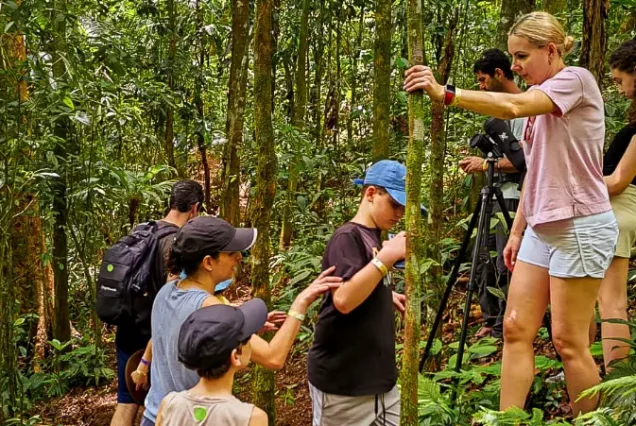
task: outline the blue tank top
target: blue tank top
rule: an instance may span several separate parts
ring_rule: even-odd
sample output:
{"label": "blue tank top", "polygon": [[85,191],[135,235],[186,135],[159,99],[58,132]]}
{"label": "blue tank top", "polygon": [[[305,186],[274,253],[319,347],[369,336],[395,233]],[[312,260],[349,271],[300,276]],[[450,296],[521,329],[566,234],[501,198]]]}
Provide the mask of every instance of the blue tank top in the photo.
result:
{"label": "blue tank top", "polygon": [[199,377],[195,371],[187,369],[178,359],[178,337],[181,325],[191,313],[201,308],[202,304],[210,294],[204,290],[196,289],[190,289],[184,290],[176,287],[177,281],[172,281],[164,285],[156,296],[151,313],[152,338],[151,386],[145,400],[145,407],[144,416],[155,423],[161,400],[171,392],[178,392],[190,389],[198,383]]}

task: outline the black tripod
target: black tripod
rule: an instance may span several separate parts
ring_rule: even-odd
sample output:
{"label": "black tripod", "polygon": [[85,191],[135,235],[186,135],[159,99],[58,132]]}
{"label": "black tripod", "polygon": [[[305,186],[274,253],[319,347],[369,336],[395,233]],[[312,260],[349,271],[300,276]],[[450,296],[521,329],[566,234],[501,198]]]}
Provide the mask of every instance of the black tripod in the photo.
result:
{"label": "black tripod", "polygon": [[[456,259],[432,327],[419,367],[421,373],[429,356],[437,331],[439,327],[451,293],[456,282],[460,267],[468,249],[473,231],[478,222],[476,241],[473,251],[469,282],[467,291],[456,363],[454,371],[459,372],[462,364],[469,320],[472,295],[476,288],[476,271],[480,263],[490,262],[490,255],[487,248],[490,226],[489,226],[494,204],[493,196],[495,196],[509,229],[513,226],[500,186],[494,184],[496,158],[501,158],[501,154],[495,145],[493,151],[489,152],[486,161],[488,165],[487,176],[487,184],[481,189],[481,196],[477,203],[476,207],[465,235],[458,255]],[[455,392],[451,400],[455,401]]]}

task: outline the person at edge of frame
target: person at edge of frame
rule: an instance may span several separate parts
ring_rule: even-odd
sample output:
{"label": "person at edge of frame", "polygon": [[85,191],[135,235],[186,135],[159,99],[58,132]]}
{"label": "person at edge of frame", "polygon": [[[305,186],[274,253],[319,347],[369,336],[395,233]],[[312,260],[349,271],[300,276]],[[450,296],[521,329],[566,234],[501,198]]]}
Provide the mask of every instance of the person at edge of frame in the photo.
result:
{"label": "person at edge of frame", "polygon": [[619,232],[603,173],[603,148],[605,137],[604,103],[596,79],[588,69],[566,65],[564,58],[574,48],[574,39],[566,34],[556,18],[545,11],[521,15],[508,32],[508,50],[513,59],[513,69],[531,88],[523,93],[513,94],[466,90],[437,83],[430,67],[415,65],[406,71],[404,89],[408,92],[422,90],[434,101],[502,119],[528,117],[524,129],[523,148],[527,166],[520,202],[504,253],[505,265],[513,272],[509,288],[505,317],[501,380],[500,411],[514,406],[524,408],[535,375],[534,341],[549,304],[551,309],[553,343],[563,362],[566,384],[574,417],[598,407],[599,395],[581,397],[582,392],[600,383],[599,371],[589,350],[589,326],[602,281],[614,255]]}

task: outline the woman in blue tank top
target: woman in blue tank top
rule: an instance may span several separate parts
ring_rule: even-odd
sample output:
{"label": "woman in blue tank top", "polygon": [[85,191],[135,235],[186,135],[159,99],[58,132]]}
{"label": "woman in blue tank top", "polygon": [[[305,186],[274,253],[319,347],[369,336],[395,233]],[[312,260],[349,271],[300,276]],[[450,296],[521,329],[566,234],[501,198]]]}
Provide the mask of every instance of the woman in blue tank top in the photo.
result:
{"label": "woman in blue tank top", "polygon": [[[195,218],[186,223],[176,235],[169,264],[172,273],[178,275],[184,270],[186,278],[169,282],[159,291],[154,302],[151,319],[152,325],[152,338],[146,351],[143,362],[152,362],[150,368],[152,383],[145,401],[145,411],[141,426],[154,426],[161,401],[169,393],[183,391],[193,387],[199,380],[197,373],[187,369],[178,361],[177,348],[178,336],[181,324],[194,311],[207,306],[222,303],[214,294],[216,285],[232,277],[242,258],[241,252],[250,248],[256,242],[257,230],[249,228],[235,228],[219,218],[209,216]],[[321,294],[342,284],[340,278],[327,276],[333,272],[332,268],[322,273],[314,282],[297,296],[279,330],[270,343],[255,335],[251,338],[252,361],[270,369],[281,369],[300,328],[307,309]],[[135,375],[136,383],[145,383],[145,374],[138,370]]]}

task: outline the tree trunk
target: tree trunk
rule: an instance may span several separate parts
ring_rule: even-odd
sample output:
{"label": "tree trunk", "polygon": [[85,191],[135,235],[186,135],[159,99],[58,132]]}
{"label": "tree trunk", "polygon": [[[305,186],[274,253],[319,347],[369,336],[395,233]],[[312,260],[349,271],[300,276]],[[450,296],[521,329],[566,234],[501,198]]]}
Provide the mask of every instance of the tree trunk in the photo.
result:
{"label": "tree trunk", "polygon": [[[168,15],[170,37],[168,55],[167,78],[168,88],[171,95],[173,93],[174,85],[174,64],[176,53],[176,42],[177,34],[175,13],[176,15],[174,0],[168,0]],[[166,158],[169,166],[177,170],[176,162],[174,152],[174,111],[172,106],[166,102],[166,112],[165,135],[164,146]]]}
{"label": "tree trunk", "polygon": [[[39,210],[39,200],[34,193],[19,193],[15,201],[8,198],[6,190],[3,194],[8,206],[12,206],[12,213],[4,214],[9,220],[10,231],[7,239],[0,240],[5,253],[0,258],[5,259],[4,267],[0,267],[0,286],[8,292],[1,296],[0,309],[6,316],[1,321],[8,326],[9,330],[5,330],[5,325],[0,326],[0,339],[7,344],[13,345],[12,331],[17,306],[21,307],[21,313],[37,312],[39,316],[37,326],[28,330],[29,336],[35,333],[33,365],[35,372],[40,370],[39,363],[44,357],[47,342],[50,338],[52,307],[50,302],[53,285],[51,266],[43,264],[41,256],[46,250]],[[24,36],[18,32],[0,35],[0,52],[7,53],[0,56],[0,67],[4,72],[0,79],[0,85],[4,93],[1,98],[5,104],[5,119],[9,117],[7,105],[15,103],[15,127],[6,133],[19,140],[26,131],[27,118],[23,113],[22,105],[27,101],[29,96],[25,76],[27,72],[21,62],[26,60],[26,49]],[[9,366],[15,362],[15,345],[10,351],[3,348],[0,363],[3,371],[12,371]],[[24,151],[13,156],[17,162],[10,166],[5,162],[4,167],[19,167],[20,159],[33,157],[30,152]],[[16,391],[9,382],[9,393]],[[22,1],[16,1],[17,7],[21,6]],[[13,183],[6,182],[7,186],[11,187]],[[5,170],[5,176],[12,175]],[[12,374],[9,380],[13,380]]]}
{"label": "tree trunk", "polygon": [[[428,192],[428,222],[425,228],[425,240],[424,252],[430,264],[427,270],[421,272],[427,290],[425,319],[433,320],[435,310],[439,305],[445,289],[443,279],[443,272],[440,266],[442,262],[439,243],[442,236],[442,222],[433,218],[441,217],[444,208],[443,203],[444,184],[445,122],[445,108],[440,102],[431,102],[431,144],[427,151],[431,153],[429,159],[430,181]],[[454,16],[449,18],[448,29],[443,45],[443,55],[437,69],[438,74],[441,78],[444,85],[449,78],[454,55],[454,47],[453,36],[457,27],[459,15],[459,9],[455,9]],[[430,357],[428,362],[435,363],[439,361],[435,357]],[[441,329],[436,331],[441,334]]]}
{"label": "tree trunk", "polygon": [[[196,129],[197,144],[200,156],[200,160],[204,171],[204,198],[206,207],[210,210],[211,206],[210,169],[207,157],[207,152],[204,135],[205,129],[205,120],[203,96],[205,81],[204,75],[205,55],[205,50],[204,37],[200,37],[199,56],[197,73],[197,77],[194,90],[195,91],[194,100],[198,116],[199,124]],[[203,18],[199,0],[196,0],[196,9],[197,31],[201,31],[203,27]]]}
{"label": "tree trunk", "polygon": [[[296,69],[295,72],[295,91],[293,123],[299,132],[303,132],[305,128],[305,122],[307,99],[306,68],[308,45],[308,22],[310,6],[310,0],[303,0],[302,7],[302,13],[300,25],[299,40]],[[295,202],[299,175],[299,157],[296,150],[295,155],[290,159],[288,184],[287,193],[287,199],[284,207],[279,246],[281,250],[287,250],[291,243],[293,228],[293,206]]]}
{"label": "tree trunk", "polygon": [[[254,92],[255,105],[254,110],[254,124],[258,158],[255,196],[252,201],[251,210],[252,225],[259,230],[258,238],[253,250],[252,263],[252,280],[254,288],[254,295],[264,300],[271,309],[269,266],[271,248],[270,239],[270,216],[276,190],[276,181],[277,161],[275,153],[272,112],[273,89],[272,80],[273,39],[272,34],[273,0],[256,0]],[[267,412],[270,424],[275,424],[274,383],[274,373],[257,365],[254,369],[254,394],[253,403]]]}
{"label": "tree trunk", "polygon": [[604,72],[605,56],[607,45],[607,21],[610,3],[609,0],[583,0],[583,33],[579,66],[586,68],[593,74],[596,79],[600,89],[602,89]]}
{"label": "tree trunk", "polygon": [[375,14],[376,24],[374,74],[373,103],[373,139],[372,160],[374,163],[382,159],[388,159],[390,151],[389,145],[390,141],[390,98],[391,50],[391,0],[377,0]]}
{"label": "tree trunk", "polygon": [[222,178],[223,186],[221,208],[222,217],[235,226],[240,224],[240,158],[238,154],[238,148],[242,142],[243,130],[243,122],[245,98],[245,79],[244,65],[247,65],[247,55],[249,39],[249,21],[250,5],[248,1],[240,0],[233,0],[232,9],[232,56],[230,68],[228,100],[228,109],[226,123],[226,133],[228,140],[223,153]]}
{"label": "tree trunk", "polygon": [[[312,136],[316,147],[323,147],[323,125],[321,109],[322,99],[322,80],[324,65],[324,38],[323,34],[325,9],[324,11],[324,0],[319,0],[319,6],[318,17],[316,20],[315,43],[313,52],[315,68],[314,83],[311,92],[311,97],[310,101],[313,106],[312,114],[313,122],[313,129]],[[324,174],[319,174],[316,186],[319,196],[315,203],[315,211],[319,217],[323,217],[325,208],[325,200],[322,194],[324,187]]]}
{"label": "tree trunk", "polygon": [[[57,139],[54,152],[58,162],[58,177],[54,179],[52,184],[53,200],[53,210],[55,214],[53,241],[53,261],[54,283],[54,318],[53,337],[62,342],[68,341],[71,336],[68,299],[68,243],[66,234],[68,211],[66,196],[67,186],[67,167],[69,159],[67,148],[70,141],[70,122],[68,117],[62,117],[55,122],[54,133]],[[52,50],[51,55],[53,59],[53,77],[60,87],[66,79],[66,68],[63,56],[67,50],[66,41],[66,0],[57,0],[54,4],[52,20],[54,27]]]}
{"label": "tree trunk", "polygon": [[365,3],[362,3],[360,7],[360,16],[358,26],[358,31],[354,46],[350,48],[352,56],[351,63],[352,63],[351,70],[351,84],[350,82],[351,92],[350,111],[347,120],[347,142],[351,147],[356,146],[353,142],[353,120],[354,114],[357,110],[357,85],[358,81],[357,77],[358,65],[358,61],[362,48],[364,29]]}
{"label": "tree trunk", "polygon": [[[406,298],[403,363],[401,371],[401,425],[408,426],[418,424],[418,401],[417,394],[418,384],[419,344],[421,337],[421,278],[419,268],[419,255],[424,236],[421,229],[421,189],[424,135],[425,127],[424,121],[425,116],[423,92],[410,93],[408,102],[410,135],[408,145],[406,186],[407,194],[406,219],[407,238],[405,280]],[[409,64],[419,65],[424,63],[422,31],[422,0],[409,0],[408,9]]]}
{"label": "tree trunk", "polygon": [[508,32],[516,20],[516,19],[525,14],[532,12],[535,7],[535,0],[502,0],[499,23],[498,21],[498,34],[499,38],[498,43],[498,47],[504,51],[507,51],[507,46]]}

